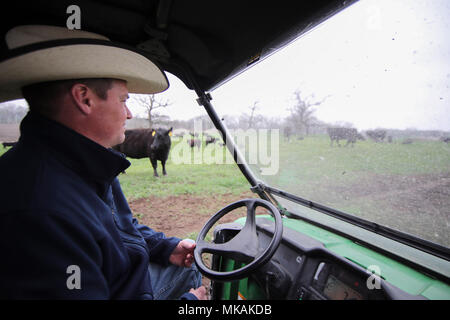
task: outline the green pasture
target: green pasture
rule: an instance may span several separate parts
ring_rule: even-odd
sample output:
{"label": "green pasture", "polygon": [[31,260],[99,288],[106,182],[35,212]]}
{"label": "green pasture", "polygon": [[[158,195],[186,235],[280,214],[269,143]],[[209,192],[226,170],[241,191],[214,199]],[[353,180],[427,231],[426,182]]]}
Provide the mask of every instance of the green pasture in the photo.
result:
{"label": "green pasture", "polygon": [[[418,235],[445,245],[449,245],[450,205],[450,145],[439,141],[423,140],[404,145],[400,142],[386,143],[376,143],[372,141],[357,141],[354,146],[331,146],[327,136],[311,136],[300,140],[293,139],[289,142],[280,137],[279,145],[271,150],[270,157],[278,157],[278,171],[272,175],[261,175],[258,167],[265,166],[251,163],[251,167],[259,178],[269,184],[302,197],[372,221]],[[169,175],[163,176],[158,162],[159,179],[153,176],[153,171],[149,159],[129,159],[132,165],[119,178],[126,197],[131,200],[153,196],[181,195],[214,196],[230,193],[238,195],[249,190],[250,186],[230,157],[228,151],[218,144],[206,147],[204,141],[201,150],[188,148],[184,140],[174,141],[166,168]],[[249,158],[251,152],[248,143],[241,152]],[[6,150],[0,145],[0,155]]]}
{"label": "green pasture", "polygon": [[236,164],[226,159],[227,155],[225,148],[218,145],[210,145],[206,148],[204,141],[200,149],[188,147],[185,140],[178,141],[173,139],[171,151],[166,166],[167,175],[163,176],[161,163],[158,160],[158,165],[157,170],[159,177],[154,177],[152,167],[149,159],[128,159],[131,163],[125,174],[121,174],[119,177],[123,190],[128,199],[136,199],[151,196],[159,196],[180,195],[185,194],[199,196],[211,196],[230,193],[237,195],[249,190],[250,186]]}
{"label": "green pasture", "polygon": [[[411,144],[391,143],[375,143],[371,141],[357,141],[353,147],[344,147],[345,143],[341,142],[342,147],[330,146],[329,139],[325,136],[314,136],[299,140],[288,142],[280,138],[279,153],[271,156],[279,156],[279,170],[275,175],[258,176],[270,184],[286,187],[290,189],[313,184],[338,182],[350,183],[369,175],[403,176],[450,173],[450,145],[437,141],[419,141]],[[229,192],[237,194],[248,189],[249,185],[236,166],[232,161],[225,147],[206,148],[204,142],[201,150],[186,148],[181,151],[190,150],[189,158],[174,163],[172,153],[166,165],[168,176],[162,176],[160,163],[158,161],[158,171],[160,178],[153,177],[153,170],[148,159],[129,159],[132,165],[119,178],[126,194],[133,198],[139,198],[151,194],[159,196],[182,194],[209,194]],[[250,164],[255,170],[255,175],[259,174],[258,164]],[[178,143],[173,143],[171,153],[176,150]],[[0,145],[0,156],[7,150]],[[244,148],[243,153],[248,155]],[[220,155],[216,154],[219,149]]]}
{"label": "green pasture", "polygon": [[[322,185],[329,191],[328,185],[337,186],[356,182],[376,176],[407,176],[450,173],[450,145],[437,141],[419,141],[411,144],[391,143],[375,143],[371,141],[357,141],[353,147],[344,147],[345,143],[341,142],[343,147],[331,146],[327,136],[313,136],[300,140],[285,141],[280,136],[279,152],[270,156],[279,157],[279,170],[273,175],[259,175],[258,164],[250,164],[256,175],[267,183],[293,191],[305,189],[312,185],[317,186]],[[206,147],[204,141],[201,150],[178,147],[183,141],[174,143],[166,167],[168,175],[162,177],[161,166],[158,161],[159,178],[153,177],[153,171],[149,159],[129,159],[132,165],[119,178],[125,193],[128,197],[135,199],[151,195],[162,196],[184,194],[203,195],[230,193],[238,194],[250,189],[248,183],[230,157],[226,149],[217,145]],[[184,153],[184,159],[173,161],[174,157],[173,152]],[[0,145],[0,155],[7,150]],[[249,155],[244,148],[243,154]]]}
{"label": "green pasture", "polygon": [[[220,157],[223,158],[222,164],[215,164],[214,150],[205,148],[204,142],[201,151],[206,151],[199,155],[196,150],[185,149],[184,151],[188,152],[193,151],[190,155],[190,160],[183,159],[185,163],[180,163],[174,164],[170,156],[166,165],[167,175],[163,177],[161,163],[159,161],[157,170],[160,177],[153,177],[153,169],[148,158],[144,159],[127,159],[131,162],[131,166],[127,169],[125,173],[119,175],[119,179],[123,190],[128,200],[133,200],[150,196],[162,196],[186,194],[195,195],[207,195],[211,196],[219,194],[227,194],[229,193],[237,195],[250,190],[250,185],[237,167],[237,165],[226,159],[226,152],[224,147],[216,147],[220,152]],[[0,143],[0,156],[10,148],[4,148]],[[173,150],[177,143],[174,143],[172,149]]]}
{"label": "green pasture", "polygon": [[437,141],[418,141],[411,144],[391,143],[377,143],[370,141],[357,141],[352,148],[341,141],[341,148],[335,145],[331,146],[329,138],[322,136],[315,136],[303,139],[280,143],[280,170],[277,175],[265,177],[267,181],[271,181],[280,185],[306,184],[320,180],[331,180],[335,179],[351,181],[361,174],[400,175],[432,174],[450,172],[450,145]]}
{"label": "green pasture", "polygon": [[282,141],[279,148],[280,160],[280,169],[276,175],[259,177],[269,184],[312,201],[406,232],[446,245],[450,245],[450,145],[439,141],[423,140],[404,145],[399,141],[391,143],[376,143],[372,141],[357,141],[353,147],[349,146],[330,146],[330,140],[324,136],[314,136],[300,140]]}
{"label": "green pasture", "polygon": [[170,158],[166,164],[167,175],[163,177],[161,165],[158,161],[158,170],[159,177],[153,177],[153,169],[148,159],[129,159],[132,165],[126,170],[126,174],[121,174],[119,177],[123,190],[128,199],[136,199],[152,195],[157,196],[179,195],[183,194],[196,195],[205,195],[212,196],[219,194],[231,193],[237,195],[249,190],[250,186],[235,164],[223,164],[219,165],[211,164],[206,165],[198,164],[174,164]]}
{"label": "green pasture", "polygon": [[[416,141],[410,144],[404,144],[400,142],[386,143],[376,143],[372,141],[357,141],[354,146],[331,146],[327,136],[312,136],[299,140],[285,141],[280,137],[280,144],[269,152],[271,157],[278,157],[279,167],[275,175],[261,175],[259,168],[265,165],[251,164],[251,167],[259,178],[269,184],[302,197],[372,221],[446,245],[450,245],[449,228],[450,199],[444,195],[450,191],[445,179],[450,179],[450,146],[440,141]],[[158,164],[159,178],[153,177],[153,171],[148,159],[130,159],[132,166],[119,177],[126,196],[130,199],[146,197],[150,195],[161,196],[186,194],[216,196],[227,193],[240,194],[249,190],[249,185],[235,164],[231,162],[228,151],[218,145],[206,147],[204,141],[201,150],[186,148],[183,141],[174,143],[166,166],[168,175],[162,177],[160,164]],[[248,159],[260,159],[253,152],[248,142],[241,151]]]}

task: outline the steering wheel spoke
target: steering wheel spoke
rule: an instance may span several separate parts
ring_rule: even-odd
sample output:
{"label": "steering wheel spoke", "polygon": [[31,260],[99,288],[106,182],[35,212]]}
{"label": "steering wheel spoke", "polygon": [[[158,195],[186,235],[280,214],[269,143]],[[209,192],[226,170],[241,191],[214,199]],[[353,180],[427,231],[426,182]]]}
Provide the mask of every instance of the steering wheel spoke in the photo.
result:
{"label": "steering wheel spoke", "polygon": [[210,253],[219,255],[223,257],[233,259],[240,262],[247,263],[251,262],[256,257],[257,253],[253,250],[246,250],[249,249],[241,245],[242,243],[236,241],[234,237],[233,239],[225,243],[215,243],[201,242],[196,245],[196,250],[199,250],[200,254],[206,253]]}
{"label": "steering wheel spoke", "polygon": [[245,203],[247,210],[247,215],[245,224],[242,230],[244,230],[249,233],[256,235],[256,221],[254,217],[255,217],[256,211],[256,204],[257,202],[252,199],[248,200],[250,201],[245,202]]}

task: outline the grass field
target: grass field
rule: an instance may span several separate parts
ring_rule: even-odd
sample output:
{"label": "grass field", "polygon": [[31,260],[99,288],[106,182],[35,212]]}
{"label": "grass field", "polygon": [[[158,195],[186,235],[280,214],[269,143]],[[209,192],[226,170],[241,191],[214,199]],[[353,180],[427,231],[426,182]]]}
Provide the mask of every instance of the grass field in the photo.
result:
{"label": "grass field", "polygon": [[[220,164],[222,165],[200,163],[196,164],[197,160],[192,157],[192,164],[173,164],[170,157],[166,165],[168,176],[162,176],[162,168],[158,161],[158,172],[161,177],[154,177],[151,165],[149,159],[128,159],[131,163],[125,174],[118,175],[121,183],[124,193],[130,201],[151,196],[163,197],[172,195],[212,196],[218,194],[232,194],[237,195],[249,190],[250,185],[240,172],[236,164]],[[0,145],[0,155],[7,151],[4,147]]]}
{"label": "grass field", "polygon": [[[289,184],[288,179],[294,180],[296,184],[303,181],[307,183],[321,177],[328,179],[339,179],[347,173],[356,172],[370,172],[374,174],[406,175],[448,172],[450,168],[450,145],[437,141],[421,141],[405,145],[398,143],[375,143],[370,141],[358,142],[352,147],[330,147],[329,138],[319,136],[289,143],[282,143],[280,147],[281,174],[267,177],[269,181],[276,181],[281,184]],[[289,177],[283,176],[285,172],[290,172]],[[350,179],[355,176],[345,176]]]}
{"label": "grass field", "polygon": [[277,175],[261,177],[270,184],[302,197],[375,222],[416,235],[450,247],[450,145],[439,141],[416,141],[410,144],[394,143],[377,143],[370,141],[359,141],[352,147],[331,147],[329,139],[323,135],[293,141],[280,143],[280,169]]}
{"label": "grass field", "polygon": [[[369,141],[358,141],[354,147],[331,147],[328,138],[324,136],[312,136],[302,140],[280,141],[279,150],[279,170],[275,175],[259,176],[269,184],[307,199],[407,232],[450,247],[450,145],[437,141],[416,141],[410,144],[392,143],[376,143]],[[160,163],[158,168],[159,178],[153,177],[153,170],[148,159],[129,159],[132,163],[126,173],[119,176],[123,190],[130,202],[135,206],[139,216],[146,219],[159,219],[153,212],[164,212],[164,206],[177,208],[166,217],[166,221],[161,217],[161,223],[172,224],[183,216],[198,220],[194,213],[201,215],[204,220],[227,202],[238,199],[244,194],[248,195],[250,186],[235,164],[215,164],[216,153],[203,149],[202,156],[192,155],[190,163],[174,163],[171,156],[166,166],[168,175],[162,176]],[[144,206],[145,199],[151,199],[152,208]],[[178,232],[191,233],[195,230],[184,230],[181,225]],[[193,229],[198,229],[198,224],[192,224]],[[174,142],[172,150],[176,150],[177,143]],[[258,175],[257,166],[252,165]],[[1,146],[0,153],[5,152]]]}
{"label": "grass field", "polygon": [[[377,143],[370,141],[358,142],[352,147],[331,147],[328,138],[324,136],[317,136],[289,142],[281,141],[279,148],[280,165],[276,175],[258,176],[269,184],[300,196],[354,215],[449,246],[450,240],[450,145],[437,141],[417,141],[411,144],[393,143]],[[145,198],[150,195],[161,197],[187,195],[193,197],[209,197],[213,199],[222,195],[231,193],[237,196],[249,190],[249,185],[240,172],[235,164],[204,164],[214,162],[216,153],[203,150],[202,158],[194,158],[200,154],[192,155],[191,164],[175,164],[169,159],[167,166],[168,177],[154,178],[148,159],[131,160],[132,164],[126,175],[121,175],[120,179],[126,195],[131,199]],[[256,165],[252,165],[257,176],[259,171]],[[249,152],[242,152],[249,157]]]}
{"label": "grass field", "polygon": [[148,159],[128,159],[131,163],[130,168],[126,170],[126,174],[121,174],[119,177],[125,195],[131,200],[146,197],[150,195],[160,197],[172,195],[213,196],[219,194],[231,193],[236,195],[249,190],[250,185],[241,173],[236,164],[225,164],[219,165],[211,164],[207,165],[197,164],[173,164],[170,158],[166,165],[167,176],[163,176],[161,172],[162,169],[159,163],[157,169],[160,177],[154,177],[152,168]]}

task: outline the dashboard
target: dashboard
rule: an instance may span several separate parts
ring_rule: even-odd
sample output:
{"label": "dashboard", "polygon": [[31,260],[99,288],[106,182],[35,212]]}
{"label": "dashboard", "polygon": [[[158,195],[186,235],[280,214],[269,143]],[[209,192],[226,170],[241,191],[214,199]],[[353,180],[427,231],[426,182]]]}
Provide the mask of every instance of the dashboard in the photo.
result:
{"label": "dashboard", "polygon": [[[246,281],[254,281],[259,289],[256,298],[299,300],[374,300],[397,299],[425,299],[421,296],[413,296],[391,285],[376,275],[368,271],[357,264],[338,255],[326,249],[322,243],[300,232],[284,227],[282,242],[274,255],[268,263],[253,273]],[[260,248],[266,248],[270,241],[274,230],[273,222],[265,218],[257,218],[257,224],[258,236]],[[214,235],[214,242],[226,242],[239,232],[242,225],[234,223],[217,226]],[[223,297],[224,284],[219,282],[212,282],[212,299]],[[218,265],[224,262],[219,259],[213,257],[212,270],[224,270],[224,266]],[[254,294],[254,292],[239,293],[240,297],[251,299]]]}

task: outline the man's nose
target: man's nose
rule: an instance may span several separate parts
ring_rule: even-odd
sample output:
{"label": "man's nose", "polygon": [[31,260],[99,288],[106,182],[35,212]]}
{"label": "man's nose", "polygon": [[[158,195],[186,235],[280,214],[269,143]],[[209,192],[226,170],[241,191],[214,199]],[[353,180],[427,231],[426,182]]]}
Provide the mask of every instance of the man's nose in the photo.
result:
{"label": "man's nose", "polygon": [[132,119],[133,117],[132,113],[131,112],[127,106],[125,106],[127,115],[127,119]]}

